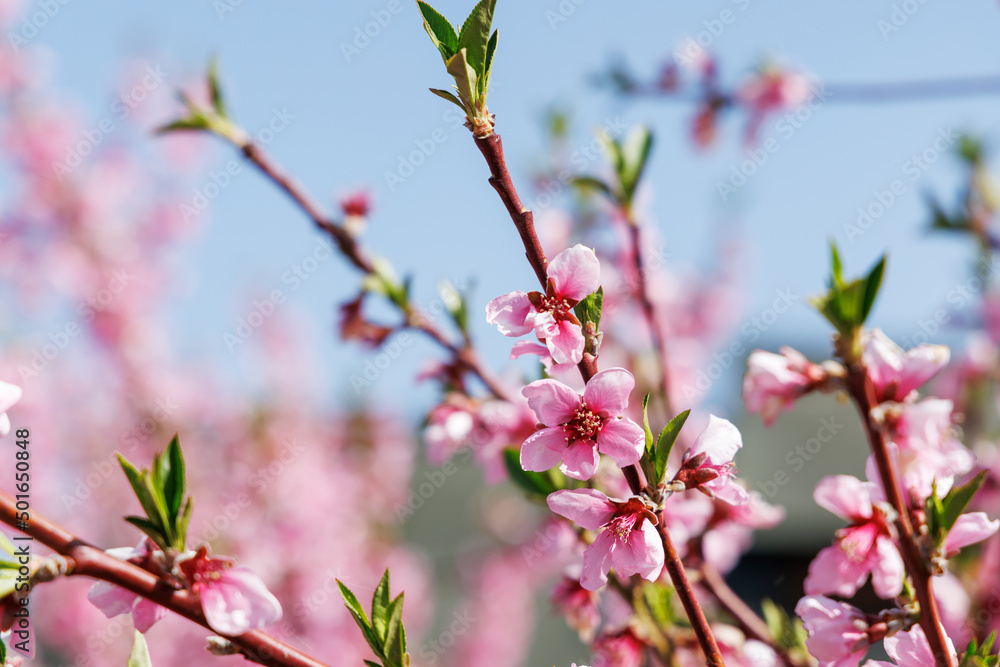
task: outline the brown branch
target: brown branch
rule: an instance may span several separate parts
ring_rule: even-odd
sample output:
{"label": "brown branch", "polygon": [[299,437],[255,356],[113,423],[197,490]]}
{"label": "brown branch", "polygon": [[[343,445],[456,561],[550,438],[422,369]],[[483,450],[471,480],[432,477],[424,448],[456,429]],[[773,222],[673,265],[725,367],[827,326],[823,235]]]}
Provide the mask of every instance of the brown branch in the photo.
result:
{"label": "brown branch", "polygon": [[[197,596],[187,590],[177,590],[167,585],[152,573],[136,565],[118,559],[87,543],[43,516],[33,512],[24,532],[65,558],[69,567],[67,576],[85,576],[108,582],[145,598],[207,629],[213,634],[220,634],[209,626]],[[260,630],[251,630],[239,636],[225,636],[248,660],[272,667],[328,667],[324,664]],[[14,498],[0,490],[0,521],[12,527],[18,526]]]}
{"label": "brown branch", "polygon": [[[349,262],[365,274],[372,275],[377,271],[353,235],[344,227],[324,214],[320,208],[293,178],[282,170],[270,157],[251,141],[241,144],[236,144],[248,161],[288,195],[313,223],[316,227],[328,235],[337,245],[340,251]],[[406,327],[422,332],[449,352],[455,361],[477,376],[491,393],[497,397],[510,401],[509,393],[502,383],[481,361],[468,344],[460,346],[449,341],[439,329],[415,307],[401,308],[406,318]]]}
{"label": "brown branch", "polygon": [[674,546],[661,510],[656,514],[659,522],[657,527],[663,543],[665,554],[665,566],[678,596],[695,633],[706,659],[706,667],[724,667],[724,662],[707,620],[694,592],[693,588],[687,576],[681,559]]}
{"label": "brown branch", "polygon": [[885,493],[897,516],[895,523],[897,530],[901,556],[911,580],[921,610],[919,623],[926,636],[935,660],[936,667],[954,667],[932,588],[932,575],[922,554],[909,505],[902,496],[895,466],[890,459],[884,432],[872,421],[871,412],[878,403],[874,387],[864,367],[854,364],[849,368],[847,381],[849,393],[858,407]]}

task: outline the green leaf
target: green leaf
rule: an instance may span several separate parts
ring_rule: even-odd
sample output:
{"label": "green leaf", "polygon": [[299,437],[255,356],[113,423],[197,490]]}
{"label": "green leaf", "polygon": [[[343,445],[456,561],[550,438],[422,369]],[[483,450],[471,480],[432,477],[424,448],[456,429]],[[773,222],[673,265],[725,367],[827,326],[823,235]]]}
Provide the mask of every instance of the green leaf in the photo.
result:
{"label": "green leaf", "polygon": [[417,4],[423,18],[426,31],[446,62],[458,51],[459,38],[450,22],[426,2],[418,0]]}
{"label": "green leaf", "polygon": [[571,180],[571,184],[583,190],[594,189],[603,194],[613,201],[617,201],[617,198],[611,187],[603,181],[597,178],[585,176],[575,177]]}
{"label": "green leaf", "polygon": [[227,117],[227,115],[220,87],[218,81],[217,58],[213,57],[209,64],[207,77],[209,85],[211,100],[213,107],[218,114],[223,117]]}
{"label": "green leaf", "polygon": [[377,657],[383,658],[382,648],[383,644],[378,639],[360,603],[352,592],[337,578],[337,583],[346,607],[351,614],[359,628],[360,628],[365,639]]}
{"label": "green leaf", "polygon": [[146,513],[149,520],[156,525],[161,533],[165,533],[166,525],[166,519],[162,507],[158,505],[149,484],[148,476],[140,473],[138,469],[120,454],[117,454],[119,462],[143,509]]}
{"label": "green leaf", "polygon": [[830,243],[832,272],[831,277],[831,287],[842,287],[842,264],[839,256],[839,252],[836,244],[831,241]]}
{"label": "green leaf", "polygon": [[175,542],[174,546],[183,551],[186,544],[186,538],[193,508],[192,503],[192,499],[188,498],[178,521],[176,525]]}
{"label": "green leaf", "polygon": [[178,120],[165,125],[161,126],[155,130],[155,134],[164,134],[177,131],[206,131],[210,129],[207,119],[202,116],[195,116]]}
{"label": "green leaf", "polygon": [[179,443],[179,438],[176,433],[167,447],[165,459],[168,463],[167,472],[164,481],[164,495],[171,524],[176,525],[183,500],[185,489],[185,477],[186,473],[184,460]]}
{"label": "green leaf", "polygon": [[511,480],[514,484],[531,495],[545,497],[562,487],[555,483],[551,474],[523,470],[520,463],[520,454],[517,448],[506,448],[504,452],[504,462]]}
{"label": "green leaf", "polygon": [[603,287],[600,286],[597,291],[589,295],[581,301],[575,306],[574,311],[582,326],[589,322],[593,322],[595,326],[595,330],[599,329],[603,305]]}
{"label": "green leaf", "polygon": [[485,75],[486,52],[490,38],[490,32],[496,0],[481,0],[472,11],[462,26],[458,40],[458,49],[466,49],[468,63],[477,74]]}
{"label": "green leaf", "polygon": [[498,30],[495,30],[492,35],[488,43],[483,71],[479,81],[480,91],[479,89],[481,99],[486,100],[489,89],[489,84],[493,62],[498,41]]}
{"label": "green leaf", "polygon": [[475,109],[475,103],[477,98],[476,91],[477,74],[467,61],[467,51],[463,48],[446,62],[447,70],[454,77],[460,100],[464,102],[467,109],[471,111]]}
{"label": "green leaf", "polygon": [[6,646],[0,638],[0,665],[6,665],[6,655],[7,651]]}
{"label": "green leaf", "polygon": [[[127,667],[152,667],[150,656],[147,645],[142,633],[137,630],[134,630],[132,649],[127,663]],[[3,660],[0,660],[1,665]]]}
{"label": "green leaf", "polygon": [[383,645],[383,655],[386,661],[386,667],[404,667],[405,641],[402,619],[404,593],[401,594],[389,604],[387,612],[388,616],[385,641]]}
{"label": "green leaf", "polygon": [[449,91],[431,88],[429,90],[434,94],[453,103],[467,113],[468,111],[465,106],[454,94]]}
{"label": "green leaf", "polygon": [[388,618],[388,610],[390,602],[389,589],[389,569],[387,568],[375,590],[373,596],[371,612],[371,619],[377,636],[380,642],[385,643]]}
{"label": "green leaf", "polygon": [[655,450],[655,484],[663,483],[663,478],[666,472],[668,459],[673,446],[684,424],[690,413],[690,409],[682,412],[673,418],[664,428],[658,437]]}
{"label": "green leaf", "polygon": [[365,659],[363,659],[363,662],[369,667],[384,667],[380,664],[382,663],[377,663],[373,661]]}
{"label": "green leaf", "polygon": [[958,518],[963,512],[983,483],[988,471],[984,470],[977,474],[974,478],[964,485],[949,492],[941,501],[942,509],[942,527],[945,534],[951,530]]}
{"label": "green leaf", "polygon": [[619,176],[622,188],[623,204],[627,205],[631,204],[634,194],[647,163],[653,142],[653,136],[648,128],[639,126],[630,130],[620,148],[621,158]]}
{"label": "green leaf", "polygon": [[859,316],[861,325],[867,319],[878,293],[882,280],[887,256],[883,254],[880,260],[872,269],[866,278],[862,305]]}
{"label": "green leaf", "polygon": [[643,425],[645,437],[644,451],[640,460],[640,464],[647,479],[652,483],[655,478],[655,458],[654,437],[649,425],[648,412],[648,406],[650,395],[647,393],[643,398]]}
{"label": "green leaf", "polygon": [[643,600],[650,614],[657,627],[665,629],[670,627],[674,624],[673,605],[674,590],[668,586],[654,582],[641,586]]}
{"label": "green leaf", "polygon": [[126,516],[125,521],[140,529],[145,534],[163,550],[169,547],[169,541],[160,528],[144,517],[134,516]]}

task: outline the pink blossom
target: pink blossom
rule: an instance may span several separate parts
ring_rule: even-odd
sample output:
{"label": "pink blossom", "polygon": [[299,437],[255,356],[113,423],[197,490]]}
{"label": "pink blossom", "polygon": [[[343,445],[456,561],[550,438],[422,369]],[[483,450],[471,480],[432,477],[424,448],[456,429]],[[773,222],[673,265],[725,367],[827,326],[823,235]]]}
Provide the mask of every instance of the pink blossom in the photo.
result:
{"label": "pink blossom", "polygon": [[643,658],[645,645],[631,630],[627,629],[619,633],[602,635],[593,643],[593,650],[592,663],[593,667],[640,667],[644,662]]}
{"label": "pink blossom", "polygon": [[517,291],[493,299],[486,307],[487,321],[496,325],[503,335],[518,337],[534,330],[539,340],[544,341],[556,363],[577,363],[581,361],[585,342],[580,323],[573,312],[573,306],[598,289],[600,280],[600,265],[593,250],[579,244],[560,253],[548,264],[546,294],[535,291],[527,293]]}
{"label": "pink blossom", "polygon": [[990,521],[985,512],[971,512],[960,515],[944,540],[943,547],[946,557],[950,558],[956,555],[962,548],[986,539],[995,533],[1000,527],[1000,520]]}
{"label": "pink blossom", "polygon": [[875,329],[864,336],[862,359],[871,380],[877,391],[878,401],[903,401],[914,391],[924,384],[948,363],[950,352],[946,346],[940,345],[921,344],[907,351],[903,350],[879,329]]}
{"label": "pink blossom", "polygon": [[282,614],[280,603],[267,589],[258,576],[245,567],[233,568],[234,560],[227,558],[210,558],[207,554],[207,548],[203,546],[192,556],[180,562],[179,566],[192,592],[198,595],[207,621],[212,629],[222,635],[238,636],[254,628],[258,628],[278,621]]}
{"label": "pink blossom", "polygon": [[[929,480],[949,478],[969,472],[975,464],[975,457],[955,436],[952,420],[953,404],[950,400],[930,398],[904,405],[894,421],[895,436],[894,441],[900,451],[900,463],[905,476],[912,470],[919,476]],[[924,490],[923,496],[929,495],[929,488]]]}
{"label": "pink blossom", "polygon": [[736,453],[742,446],[742,438],[737,428],[727,420],[710,415],[708,425],[685,455],[679,471],[674,478],[674,483],[689,489],[696,488],[711,497],[736,505],[744,504],[750,499],[746,491],[737,483],[734,477],[736,470],[733,460]]}
{"label": "pink blossom", "polygon": [[527,438],[522,444],[520,461],[523,468],[530,471],[546,471],[561,463],[560,469],[570,477],[583,480],[593,477],[599,462],[599,452],[609,455],[619,467],[635,464],[643,453],[645,437],[643,429],[630,419],[622,416],[628,406],[629,395],[634,387],[634,377],[622,367],[600,371],[589,380],[582,396],[561,382],[550,379],[538,380],[525,387],[522,393],[544,427]]}
{"label": "pink blossom", "polygon": [[556,363],[547,347],[538,343],[527,341],[519,341],[513,346],[510,356],[511,360],[526,355],[538,355],[545,370],[547,376],[559,378],[568,384],[580,379],[577,366],[572,363]]}
{"label": "pink blossom", "polygon": [[782,347],[779,354],[758,350],[752,351],[747,360],[748,369],[743,382],[743,394],[747,412],[760,413],[765,425],[770,426],[781,411],[790,409],[796,400],[825,378],[827,374],[820,365],[811,362],[791,347]]}
{"label": "pink blossom", "polygon": [[838,531],[833,545],[821,550],[811,564],[803,587],[808,595],[836,594],[845,597],[852,597],[870,575],[875,592],[882,598],[889,599],[896,597],[902,590],[904,575],[904,564],[893,539],[889,521],[876,503],[881,497],[881,490],[875,485],[844,474],[822,478],[814,492],[814,500],[822,507],[851,523]]}
{"label": "pink blossom", "polygon": [[555,586],[550,597],[550,601],[557,612],[566,618],[568,625],[578,632],[583,641],[588,642],[592,639],[600,621],[600,615],[598,607],[598,593],[587,589],[582,586],[578,576],[568,576],[564,575]]}
{"label": "pink blossom", "polygon": [[23,393],[21,388],[15,385],[0,381],[0,437],[6,436],[10,432],[11,424],[8,415],[5,413],[19,401]]}
{"label": "pink blossom", "polygon": [[607,583],[607,576],[612,566],[622,578],[638,573],[647,580],[656,581],[664,565],[664,553],[662,543],[656,529],[657,519],[641,500],[634,497],[625,501],[612,500],[596,489],[574,489],[555,491],[547,499],[548,506],[553,512],[571,520],[586,530],[601,531],[584,553],[581,585],[588,590],[596,590]]}
{"label": "pink blossom", "polygon": [[760,127],[767,115],[783,109],[796,108],[810,101],[813,95],[812,89],[808,77],[801,73],[779,69],[774,67],[765,67],[740,87],[736,94],[737,102],[747,109],[749,117],[744,136],[745,143],[752,144],[756,142]]}
{"label": "pink blossom", "polygon": [[[869,660],[863,667],[893,667],[897,665],[904,667],[935,667],[937,663],[923,630],[918,624],[906,632],[901,632],[884,640],[884,647],[886,652],[895,662]],[[946,637],[947,644],[951,657],[952,664],[957,663],[957,656],[951,639]]]}
{"label": "pink blossom", "polygon": [[[168,615],[168,610],[138,595],[107,582],[99,581],[93,585],[86,598],[108,618],[131,612],[135,629],[144,633],[158,621]],[[106,553],[116,558],[134,563],[144,567],[150,564],[157,547],[147,538],[143,538],[135,548],[126,547],[109,549]]]}
{"label": "pink blossom", "polygon": [[802,620],[808,635],[806,642],[809,653],[823,664],[832,667],[856,667],[871,643],[868,633],[869,624],[864,613],[851,605],[822,596],[809,595],[801,599],[796,606],[795,612]]}
{"label": "pink blossom", "polygon": [[743,553],[750,549],[755,531],[774,527],[785,518],[784,508],[768,504],[758,491],[749,491],[749,502],[741,505],[734,505],[717,500],[715,504],[715,512],[710,529],[702,536],[702,554],[706,562],[710,563],[720,572],[727,573],[735,567]]}

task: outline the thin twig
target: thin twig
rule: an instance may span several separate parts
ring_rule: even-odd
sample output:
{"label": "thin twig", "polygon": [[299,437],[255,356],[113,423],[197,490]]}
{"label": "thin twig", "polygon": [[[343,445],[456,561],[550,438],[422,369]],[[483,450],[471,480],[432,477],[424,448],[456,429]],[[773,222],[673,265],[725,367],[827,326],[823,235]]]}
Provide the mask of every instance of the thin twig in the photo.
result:
{"label": "thin twig", "polygon": [[[65,558],[69,566],[67,576],[85,576],[108,582],[149,600],[204,627],[214,634],[220,634],[209,626],[197,596],[186,590],[177,590],[165,584],[152,573],[134,564],[120,560],[85,542],[65,529],[33,511],[24,532]],[[251,630],[239,636],[225,636],[248,660],[272,667],[328,667],[324,664],[260,630]],[[0,490],[0,521],[12,527],[18,526],[14,498]]]}

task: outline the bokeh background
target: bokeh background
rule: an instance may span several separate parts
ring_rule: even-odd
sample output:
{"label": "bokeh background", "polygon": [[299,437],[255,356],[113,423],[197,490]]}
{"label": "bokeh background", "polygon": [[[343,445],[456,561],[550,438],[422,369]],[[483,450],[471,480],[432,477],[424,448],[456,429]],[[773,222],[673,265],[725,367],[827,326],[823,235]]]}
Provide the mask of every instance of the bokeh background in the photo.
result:
{"label": "bokeh background", "polygon": [[[875,103],[828,98],[789,136],[768,119],[759,134],[779,146],[735,194],[722,199],[718,187],[744,159],[743,118],[726,117],[714,148],[698,150],[690,138],[691,102],[622,97],[596,82],[614,63],[628,63],[638,75],[653,79],[683,39],[702,33],[718,62],[723,86],[734,86],[764,59],[793,65],[831,87],[998,74],[1000,11],[995,2],[844,2],[829,4],[754,1],[685,3],[500,0],[495,20],[501,36],[489,97],[515,181],[532,203],[534,176],[547,165],[548,125],[554,111],[569,119],[568,146],[585,147],[606,123],[650,125],[657,139],[643,194],[644,214],[659,230],[668,267],[697,273],[716,263],[722,240],[735,246],[741,295],[732,342],[771,350],[789,343],[816,358],[826,354],[830,328],[807,304],[824,283],[830,239],[838,243],[850,271],[861,271],[889,250],[889,270],[872,320],[900,342],[960,342],[975,304],[948,298],[969,280],[975,250],[966,239],[928,234],[927,192],[953,202],[963,174],[951,150],[940,153],[911,181],[907,162],[953,131],[995,140],[1000,94]],[[27,42],[41,53],[45,72],[89,128],[112,116],[127,62],[160,68],[164,89],[195,85],[214,56],[233,116],[253,134],[278,115],[288,120],[265,148],[330,209],[346,193],[367,189],[374,204],[364,241],[412,279],[416,301],[431,302],[441,279],[471,287],[472,332],[490,365],[508,366],[509,345],[479,315],[488,299],[534,280],[504,211],[489,185],[483,161],[448,105],[425,90],[449,83],[413,4],[402,0],[266,3],[208,0],[165,3],[53,2],[57,9]],[[287,200],[246,164],[191,221],[189,241],[172,251],[166,334],[183,355],[224,369],[225,384],[233,394],[268,390],[250,347],[226,343],[260,296],[281,288],[288,298],[280,307],[317,351],[309,376],[331,410],[362,406],[399,413],[415,424],[436,399],[413,379],[436,350],[418,339],[361,392],[351,382],[371,358],[336,336],[336,306],[356,293],[357,275],[335,256],[292,290],[286,273],[312,253],[319,237]],[[738,461],[744,478],[789,512],[783,525],[758,537],[756,550],[736,576],[737,589],[795,602],[805,562],[840,523],[814,506],[808,494],[818,478],[836,472],[862,475],[864,449],[851,411],[825,396],[811,397],[767,431],[755,416],[743,419],[739,393],[743,359],[733,359],[710,390],[709,408],[740,421],[746,447]],[[483,506],[502,500],[503,491],[480,493],[481,472],[466,465],[403,530],[430,557],[442,601],[459,585],[452,571],[455,552],[479,526]],[[560,619],[549,619],[541,600],[543,624],[530,664],[561,664],[584,655]],[[205,141],[180,198],[193,204],[213,178],[238,156],[220,144]],[[790,470],[786,454],[815,435],[824,418],[845,426],[789,483],[767,493],[775,471]],[[849,234],[849,226],[898,178],[906,188],[861,235]],[[790,308],[763,328],[755,324],[782,294],[792,295]],[[940,308],[949,309],[949,324],[923,337],[921,324]],[[439,0],[436,7],[449,18],[465,14],[468,2]],[[434,148],[409,172],[399,166],[428,144]],[[151,130],[169,111],[159,107],[141,122]],[[905,23],[886,29],[905,4]],[[45,8],[29,1],[26,16]],[[18,335],[45,335],[45,327]],[[415,480],[434,468],[418,467]]]}

